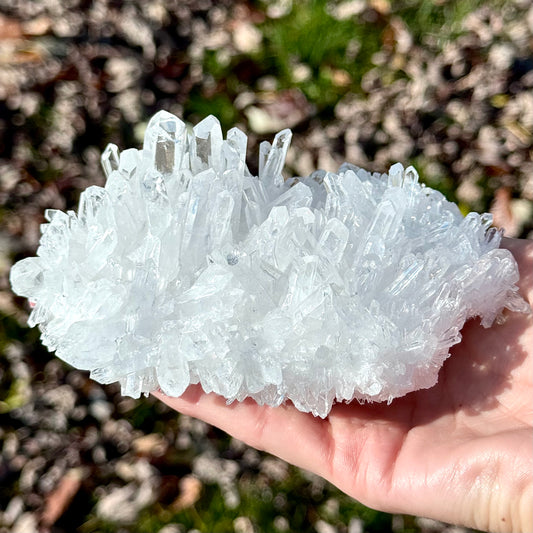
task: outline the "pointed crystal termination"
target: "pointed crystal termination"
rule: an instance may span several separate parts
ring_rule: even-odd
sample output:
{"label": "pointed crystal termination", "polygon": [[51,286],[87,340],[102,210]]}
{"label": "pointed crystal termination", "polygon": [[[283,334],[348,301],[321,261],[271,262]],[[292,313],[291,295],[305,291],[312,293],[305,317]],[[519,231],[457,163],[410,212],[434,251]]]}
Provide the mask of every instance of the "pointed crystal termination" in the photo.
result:
{"label": "pointed crystal termination", "polygon": [[345,250],[348,243],[349,235],[349,229],[337,219],[332,217],[326,224],[318,242],[333,265],[338,265],[342,259]]}
{"label": "pointed crystal termination", "polygon": [[246,159],[247,137],[242,131],[237,128],[231,128],[227,134],[227,140],[223,147],[226,162],[225,169],[237,169],[244,172],[246,168]]}
{"label": "pointed crystal termination", "polygon": [[403,165],[400,163],[396,163],[390,167],[388,174],[388,187],[399,187],[403,184],[404,169]]}
{"label": "pointed crystal termination", "polygon": [[32,258],[25,258],[14,265],[10,272],[10,282],[14,291],[21,296],[30,297],[35,296],[44,283],[44,273],[39,258],[30,257]]}
{"label": "pointed crystal termination", "polygon": [[182,159],[187,147],[186,144],[186,126],[179,118],[165,111],[159,111],[149,122],[146,129],[143,147],[143,154],[155,168],[159,172],[163,174],[170,174],[176,169],[181,169]]}
{"label": "pointed crystal termination", "polygon": [[139,152],[135,149],[128,149],[123,151],[120,155],[119,167],[118,169],[121,175],[130,180],[135,173],[140,163],[139,158]]}
{"label": "pointed crystal termination", "polygon": [[101,157],[101,164],[107,179],[114,170],[118,170],[119,166],[119,153],[118,148],[115,144],[109,143],[105,149]]}
{"label": "pointed crystal termination", "polygon": [[191,169],[195,172],[200,172],[208,168],[212,168],[218,172],[223,172],[222,164],[222,156],[223,138],[220,123],[214,116],[209,116],[196,125],[193,129],[194,133],[194,137],[191,141]]}
{"label": "pointed crystal termination", "polygon": [[527,311],[527,304],[517,295],[518,268],[509,251],[498,249],[501,234],[491,226],[491,216],[472,214],[464,218],[455,204],[446,201],[441,194],[419,184],[415,169],[397,164],[384,176],[345,163],[337,172],[316,172],[308,177],[283,180],[282,170],[292,134],[286,129],[260,146],[258,178],[251,175],[246,165],[246,135],[237,129],[230,130],[225,141],[218,120],[210,116],[188,132],[181,119],[162,111],[149,121],[142,150],[128,149],[119,154],[116,146],[108,145],[101,159],[107,179],[105,188],[89,187],[80,197],[78,213],[47,210],[37,257],[25,259],[13,266],[10,277],[14,291],[29,298],[34,307],[27,323],[40,326],[42,342],[71,364],[90,371],[93,378],[106,383],[120,381],[123,393],[136,397],[159,386],[167,395],[179,395],[193,382],[232,401],[248,397],[273,406],[290,399],[298,409],[325,417],[335,401],[385,401],[434,384],[451,345],[459,341],[465,319],[479,315],[482,326],[489,326],[505,306],[513,311]]}
{"label": "pointed crystal termination", "polygon": [[271,143],[267,141],[263,141],[260,145],[259,150],[259,178],[265,174],[265,169],[267,161],[268,156],[272,147]]}
{"label": "pointed crystal termination", "polygon": [[95,224],[98,211],[103,204],[105,200],[107,193],[105,189],[96,186],[92,186],[81,193],[78,212],[78,216],[81,221],[85,222],[87,226],[91,226]]}
{"label": "pointed crystal termination", "polygon": [[163,233],[169,226],[171,218],[170,204],[164,179],[162,174],[155,170],[151,170],[144,175],[141,185],[141,193],[143,197],[149,224],[153,234],[159,235]]}
{"label": "pointed crystal termination", "polygon": [[408,187],[412,190],[417,183],[418,185],[419,177],[418,173],[416,170],[413,166],[410,166],[405,169],[403,183],[404,187]]}
{"label": "pointed crystal termination", "polygon": [[282,171],[287,153],[292,137],[292,132],[288,128],[276,134],[271,147],[263,143],[261,145],[260,161],[259,178],[266,181],[268,178],[277,187],[281,187],[284,181]]}

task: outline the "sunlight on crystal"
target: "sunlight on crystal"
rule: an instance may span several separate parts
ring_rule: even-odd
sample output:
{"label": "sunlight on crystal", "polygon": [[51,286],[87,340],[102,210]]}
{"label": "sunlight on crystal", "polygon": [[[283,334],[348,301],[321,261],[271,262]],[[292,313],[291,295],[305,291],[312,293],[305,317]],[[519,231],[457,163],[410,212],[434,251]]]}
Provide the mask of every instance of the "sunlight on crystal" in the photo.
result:
{"label": "sunlight on crystal", "polygon": [[10,279],[15,292],[32,300],[29,325],[39,325],[43,343],[73,366],[91,371],[91,376],[101,383],[120,382],[123,394],[135,397],[159,387],[168,395],[179,396],[194,382],[233,401],[251,397],[258,402],[277,406],[289,398],[298,409],[325,417],[335,401],[388,401],[411,391],[432,386],[451,346],[461,340],[460,330],[468,317],[481,316],[483,326],[489,327],[504,307],[523,312],[527,307],[517,294],[518,269],[509,251],[498,248],[502,235],[491,227],[491,216],[472,213],[465,217],[442,194],[420,184],[415,168],[394,164],[387,175],[373,174],[345,162],[336,174],[317,171],[308,177],[283,180],[282,170],[292,134],[286,129],[259,147],[259,177],[252,176],[245,164],[247,136],[234,127],[224,141],[219,121],[211,115],[190,130],[176,117],[162,110],[149,121],[142,150],[120,150],[111,143],[101,156],[107,180],[105,188],[92,186],[81,194],[78,213],[47,210],[37,257],[24,259],[13,266]]}

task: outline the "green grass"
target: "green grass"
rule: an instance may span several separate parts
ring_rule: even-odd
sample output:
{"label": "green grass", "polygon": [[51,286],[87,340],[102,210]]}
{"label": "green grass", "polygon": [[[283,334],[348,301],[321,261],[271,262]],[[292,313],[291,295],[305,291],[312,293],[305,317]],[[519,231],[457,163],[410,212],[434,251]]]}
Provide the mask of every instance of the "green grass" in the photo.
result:
{"label": "green grass", "polygon": [[[315,108],[317,116],[324,120],[333,119],[335,106],[347,93],[361,93],[361,82],[364,75],[375,66],[373,60],[375,53],[391,45],[385,43],[392,18],[398,18],[403,21],[416,44],[442,49],[445,44],[462,33],[462,24],[467,14],[483,5],[505,8],[504,0],[406,0],[391,0],[389,12],[367,16],[356,16],[343,20],[337,20],[330,13],[333,6],[339,3],[326,0],[302,0],[294,3],[289,12],[278,19],[265,18],[257,27],[263,35],[261,46],[252,53],[235,55],[227,62],[220,62],[218,51],[206,51],[203,61],[203,70],[212,78],[215,88],[211,94],[199,89],[192,91],[184,109],[186,115],[198,119],[213,113],[219,117],[224,128],[231,128],[241,117],[234,107],[235,98],[244,90],[260,91],[257,81],[266,76],[275,77],[278,89],[298,88]],[[387,84],[405,75],[401,70],[396,70],[386,65],[382,68],[382,80]],[[302,64],[309,74],[305,79],[295,78],[295,69]],[[253,5],[258,11],[264,11],[269,3],[265,0],[257,0]]]}
{"label": "green grass", "polygon": [[184,110],[186,115],[195,123],[209,115],[213,115],[217,117],[226,131],[235,125],[238,119],[238,116],[230,96],[225,92],[220,92],[207,98],[205,94],[200,90],[195,90],[190,94]]}
{"label": "green grass", "polygon": [[[246,87],[259,92],[257,81],[266,76],[274,76],[280,89],[297,88],[301,90],[322,118],[332,118],[334,106],[346,93],[359,87],[361,78],[372,66],[371,57],[381,47],[380,26],[350,20],[338,21],[328,13],[326,0],[305,0],[301,2],[295,2],[290,12],[282,18],[273,20],[267,18],[258,27],[263,36],[262,44],[257,51],[232,57],[228,65],[219,63],[216,51],[206,51],[203,61],[203,68],[213,79],[217,87],[216,96],[210,96],[203,91],[193,92],[185,106],[185,113],[203,116],[213,113],[219,117],[224,128],[231,127],[237,120],[233,103],[238,94]],[[296,65],[303,65],[311,73],[305,80],[295,79],[294,73]],[[355,58],[349,53],[349,41],[358,41],[360,48]],[[340,72],[343,82],[335,76]]]}
{"label": "green grass", "polygon": [[[392,515],[372,510],[358,503],[328,484],[318,488],[295,468],[291,468],[287,477],[281,481],[273,481],[255,472],[245,474],[237,481],[240,503],[237,508],[230,508],[226,505],[222,492],[219,487],[213,484],[204,485],[201,497],[194,506],[174,513],[170,507],[157,503],[141,512],[136,523],[127,527],[127,531],[134,533],[156,533],[167,524],[179,524],[187,530],[195,529],[203,533],[224,533],[234,530],[234,521],[239,517],[247,517],[252,523],[257,533],[281,531],[276,526],[282,517],[288,525],[287,531],[297,531],[301,533],[316,533],[315,525],[320,519],[345,532],[351,520],[356,517],[363,520],[365,533],[393,533]],[[116,526],[93,517],[81,528],[84,532],[95,531],[111,532],[116,530]],[[414,533],[419,531],[411,517],[405,517],[403,533]]]}
{"label": "green grass", "polygon": [[[290,14],[280,19],[267,21],[261,26],[265,39],[263,62],[267,69],[277,77],[282,88],[297,86],[302,90],[310,102],[316,105],[320,113],[333,107],[341,97],[350,90],[359,87],[362,76],[373,66],[371,60],[374,53],[381,49],[380,26],[349,20],[337,20],[328,13],[326,0],[309,0],[294,4]],[[299,63],[307,66],[312,76],[307,80],[299,82],[293,79],[294,67]],[[334,71],[344,71],[349,75],[350,83],[346,84],[335,83]],[[358,43],[359,50],[354,57],[350,54],[348,45],[351,41]]]}
{"label": "green grass", "polygon": [[391,5],[392,14],[399,16],[408,27],[414,38],[415,43],[422,45],[428,43],[428,37],[433,38],[439,47],[463,34],[462,24],[467,15],[483,6],[494,7],[504,9],[506,2],[502,0],[468,0],[464,1],[458,0],[392,0]]}

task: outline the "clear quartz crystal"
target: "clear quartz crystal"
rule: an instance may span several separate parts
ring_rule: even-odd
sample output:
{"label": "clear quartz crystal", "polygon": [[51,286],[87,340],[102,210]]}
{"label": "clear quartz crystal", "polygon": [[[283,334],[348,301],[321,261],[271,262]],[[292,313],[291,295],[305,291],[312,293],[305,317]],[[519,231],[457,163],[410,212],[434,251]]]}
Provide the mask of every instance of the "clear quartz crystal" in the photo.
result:
{"label": "clear quartz crystal", "polygon": [[209,116],[194,127],[194,136],[191,140],[191,165],[193,171],[199,172],[208,168],[212,168],[217,171],[221,171],[223,138],[220,123],[214,116]]}
{"label": "clear quartz crystal", "polygon": [[29,299],[33,308],[28,323],[40,326],[43,343],[73,365],[90,371],[93,378],[104,383],[120,381],[123,393],[136,397],[159,386],[168,395],[180,395],[190,383],[198,383],[232,401],[252,397],[258,402],[277,406],[289,398],[299,409],[325,417],[335,401],[388,401],[411,391],[432,386],[451,346],[461,340],[460,331],[467,318],[478,315],[488,328],[505,306],[515,311],[527,311],[527,306],[517,293],[518,269],[510,252],[498,248],[502,234],[491,227],[492,217],[473,213],[465,217],[439,193],[419,184],[417,170],[397,163],[384,175],[372,174],[346,162],[337,173],[318,171],[308,177],[283,179],[282,171],[292,134],[286,129],[260,145],[258,178],[246,166],[247,135],[233,127],[224,140],[218,119],[209,116],[190,131],[180,119],[162,110],[149,121],[142,150],[107,147],[101,161],[107,180],[105,187],[90,187],[81,194],[78,213],[46,210],[38,256],[17,262],[10,271],[13,290]]}
{"label": "clear quartz crystal", "polygon": [[285,129],[277,134],[274,139],[272,146],[263,143],[261,146],[262,150],[262,157],[260,161],[262,164],[259,171],[259,178],[266,181],[271,181],[277,187],[281,187],[283,183],[282,171],[285,159],[290,143],[292,137],[292,133],[289,129]]}
{"label": "clear quartz crystal", "polygon": [[111,171],[117,170],[119,166],[119,151],[117,146],[113,144],[108,144],[101,157],[101,161],[102,167],[107,178],[113,172]]}

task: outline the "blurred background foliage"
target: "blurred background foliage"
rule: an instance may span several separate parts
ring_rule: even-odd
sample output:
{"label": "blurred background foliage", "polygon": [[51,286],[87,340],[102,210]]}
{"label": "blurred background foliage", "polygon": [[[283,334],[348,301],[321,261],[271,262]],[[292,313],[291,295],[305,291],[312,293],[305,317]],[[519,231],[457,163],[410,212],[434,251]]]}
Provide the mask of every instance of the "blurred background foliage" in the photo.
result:
{"label": "blurred background foliage", "polygon": [[512,236],[533,236],[533,9],[529,0],[300,0],[150,0],[0,0],[0,450],[0,532],[75,531],[183,533],[187,531],[226,532],[299,531],[324,533],[465,531],[429,520],[375,512],[346,497],[324,481],[253,449],[198,421],[173,413],[150,398],[137,401],[121,397],[116,386],[102,387],[53,357],[39,344],[37,331],[26,328],[27,304],[9,291],[8,273],[12,262],[35,252],[45,208],[74,209],[81,190],[92,184],[104,184],[98,158],[109,141],[125,148],[140,145],[147,120],[156,110],[167,109],[193,124],[210,114],[217,115],[225,129],[237,125],[249,135],[249,169],[257,171],[257,144],[287,126],[296,133],[288,157],[288,173],[306,175],[318,167],[333,171],[345,160],[382,173],[395,161],[416,165],[424,181],[458,202],[462,210],[492,211],[495,223]]}

